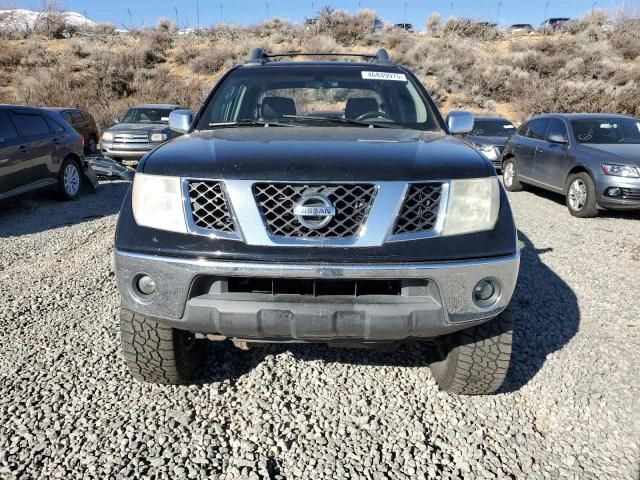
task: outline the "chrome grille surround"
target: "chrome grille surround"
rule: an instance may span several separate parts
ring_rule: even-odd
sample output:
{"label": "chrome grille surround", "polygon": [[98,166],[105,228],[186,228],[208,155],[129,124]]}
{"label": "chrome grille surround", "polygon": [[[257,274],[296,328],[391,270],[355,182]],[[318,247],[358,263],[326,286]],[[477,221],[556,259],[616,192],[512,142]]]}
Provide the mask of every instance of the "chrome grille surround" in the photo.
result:
{"label": "chrome grille surround", "polygon": [[[271,236],[285,238],[324,239],[324,238],[345,239],[358,237],[367,220],[378,189],[375,184],[359,183],[276,183],[260,182],[253,185],[253,192],[266,228]],[[294,209],[302,198],[314,194],[319,194],[328,198],[335,209],[335,215],[324,225],[319,228],[310,228],[302,224],[294,213]]]}
{"label": "chrome grille surround", "polygon": [[182,183],[184,207],[188,230],[192,233],[218,238],[233,239],[241,239],[233,211],[223,182],[215,180],[183,179]]}
{"label": "chrome grille surround", "polygon": [[115,133],[112,143],[116,144],[139,145],[148,145],[149,141],[149,138],[147,134],[135,134],[119,133]]}

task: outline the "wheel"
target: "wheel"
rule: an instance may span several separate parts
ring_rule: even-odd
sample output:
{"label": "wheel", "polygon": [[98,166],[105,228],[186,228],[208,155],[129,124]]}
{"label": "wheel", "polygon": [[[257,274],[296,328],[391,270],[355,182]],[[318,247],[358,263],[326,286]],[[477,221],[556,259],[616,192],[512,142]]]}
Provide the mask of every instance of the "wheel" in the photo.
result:
{"label": "wheel", "polygon": [[89,154],[93,154],[97,152],[97,139],[95,135],[91,135],[87,141],[86,145],[85,146],[85,153]]}
{"label": "wheel", "polygon": [[469,395],[480,395],[493,393],[501,386],[507,374],[511,353],[513,321],[513,316],[509,311],[505,311],[492,320],[477,326],[448,335],[438,344],[439,361],[431,364],[430,368],[440,389],[451,393]]}
{"label": "wheel", "polygon": [[517,165],[514,158],[508,158],[503,164],[502,170],[503,178],[503,182],[506,190],[512,192],[522,191],[523,187],[518,177]]}
{"label": "wheel", "polygon": [[196,339],[193,333],[162,325],[149,318],[125,309],[121,309],[120,322],[121,340],[124,357],[132,376],[139,381],[164,384],[186,384],[192,381],[200,364],[204,348],[203,341]]}
{"label": "wheel", "polygon": [[67,159],[63,161],[59,174],[58,185],[58,192],[62,200],[74,200],[78,198],[80,191],[82,180],[80,169],[78,165],[74,160]]}
{"label": "wheel", "polygon": [[581,218],[590,218],[598,216],[598,209],[596,201],[596,191],[594,183],[590,175],[585,172],[579,172],[570,176],[567,181],[568,188],[566,189],[567,193],[566,198],[566,204],[571,215]]}

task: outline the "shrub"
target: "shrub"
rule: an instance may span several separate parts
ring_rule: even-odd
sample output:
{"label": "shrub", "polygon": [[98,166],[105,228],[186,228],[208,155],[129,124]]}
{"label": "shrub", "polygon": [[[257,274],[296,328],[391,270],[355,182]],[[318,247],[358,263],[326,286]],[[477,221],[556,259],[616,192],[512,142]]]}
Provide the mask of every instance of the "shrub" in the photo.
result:
{"label": "shrub", "polygon": [[340,48],[336,41],[335,41],[333,37],[326,35],[317,35],[308,39],[304,42],[303,49],[305,53],[325,53],[338,52]]}
{"label": "shrub", "polygon": [[71,50],[72,54],[78,58],[82,59],[87,57],[90,56],[90,52],[86,50],[86,45],[85,43],[81,41],[76,40],[72,42],[71,46]]}
{"label": "shrub", "polygon": [[230,47],[213,48],[208,48],[199,52],[197,56],[192,59],[189,63],[190,69],[197,73],[210,74],[218,72],[227,62],[232,60],[235,56],[235,52]]}
{"label": "shrub", "polygon": [[20,65],[26,69],[30,69],[42,67],[49,67],[57,63],[57,59],[43,47],[40,44],[32,42],[27,47],[26,53],[20,61]]}
{"label": "shrub", "polygon": [[442,23],[440,15],[437,13],[433,13],[427,20],[425,24],[427,30],[431,35],[435,35],[439,34],[442,28]]}

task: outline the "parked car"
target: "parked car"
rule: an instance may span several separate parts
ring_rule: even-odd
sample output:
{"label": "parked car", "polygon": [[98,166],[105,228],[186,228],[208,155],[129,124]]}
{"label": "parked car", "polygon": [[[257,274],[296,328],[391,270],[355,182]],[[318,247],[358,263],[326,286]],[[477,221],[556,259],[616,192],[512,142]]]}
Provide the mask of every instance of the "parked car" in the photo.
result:
{"label": "parked car", "polygon": [[177,135],[168,128],[168,120],[171,112],[180,108],[176,105],[162,104],[150,104],[148,105],[138,105],[129,109],[122,119],[114,118],[114,125],[103,133],[101,141],[101,149],[103,156],[117,160],[137,160],[156,147]]}
{"label": "parked car", "polygon": [[414,28],[412,24],[408,23],[398,23],[394,25],[394,28],[401,30],[403,30],[411,33],[414,32]]}
{"label": "parked car", "polygon": [[562,17],[557,17],[555,18],[550,18],[545,20],[540,26],[539,31],[545,33],[551,33],[559,31],[564,30],[566,24],[572,20],[570,18]]}
{"label": "parked car", "polygon": [[89,154],[93,154],[97,152],[98,140],[100,138],[98,128],[94,119],[90,113],[85,110],[77,108],[64,108],[48,107],[47,109],[57,113],[79,133],[81,134],[84,140],[84,153]]}
{"label": "parked car", "polygon": [[83,137],[78,133],[56,113],[44,109],[10,105],[0,105],[0,200],[40,189],[55,189],[63,200],[72,200],[78,197],[84,180],[94,187],[97,185],[97,178],[92,170],[86,166],[83,156]]}
{"label": "parked car", "polygon": [[502,169],[502,154],[506,143],[509,137],[515,132],[516,128],[510,121],[500,116],[478,116],[474,118],[474,126],[472,131],[464,139],[480,151],[486,158],[492,162],[497,171]]}
{"label": "parked car", "polygon": [[[374,346],[412,339],[433,342],[437,359],[430,368],[442,389],[470,395],[494,392],[504,380],[510,359],[512,318],[507,310],[517,279],[520,258],[512,213],[504,190],[488,160],[452,134],[469,133],[474,123],[470,112],[451,112],[445,124],[429,94],[411,71],[392,62],[384,49],[357,62],[278,62],[258,48],[244,65],[232,67],[214,88],[195,118],[185,110],[171,112],[169,126],[184,135],[160,146],[142,160],[120,212],[115,241],[115,265],[122,302],[121,327],[124,356],[135,379],[163,383],[190,382],[200,362],[203,338],[219,341],[228,339],[243,350],[262,343],[313,342]],[[316,109],[341,113],[310,116]]]}
{"label": "parked car", "polygon": [[530,34],[534,32],[534,30],[531,24],[513,24],[507,28],[507,33],[514,35],[526,35]]}
{"label": "parked car", "polygon": [[565,195],[567,207],[572,215],[579,217],[595,217],[600,209],[640,209],[640,121],[629,116],[602,114],[545,114],[533,118],[519,127],[505,147],[503,163],[504,185],[508,191],[519,191],[525,183]]}

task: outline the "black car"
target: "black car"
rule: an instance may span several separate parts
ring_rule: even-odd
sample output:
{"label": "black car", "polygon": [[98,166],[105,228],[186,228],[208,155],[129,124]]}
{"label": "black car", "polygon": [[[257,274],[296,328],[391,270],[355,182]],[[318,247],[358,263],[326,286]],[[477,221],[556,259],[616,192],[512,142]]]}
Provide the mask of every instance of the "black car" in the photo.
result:
{"label": "black car", "polygon": [[565,195],[567,206],[571,214],[578,217],[592,217],[598,214],[599,209],[640,209],[640,120],[628,116],[607,114],[547,114],[534,117],[519,127],[506,145],[503,158],[504,184],[507,190],[516,191],[521,189],[524,183]]}
{"label": "black car", "polygon": [[115,242],[115,260],[118,285],[122,300],[121,327],[124,355],[135,379],[172,384],[192,381],[203,351],[202,340],[229,341],[244,349],[263,343],[318,342],[369,347],[409,340],[429,341],[436,346],[431,370],[441,388],[456,393],[483,394],[497,390],[505,377],[510,359],[512,318],[507,309],[518,277],[519,259],[515,225],[507,198],[490,161],[452,134],[468,133],[474,124],[470,112],[451,112],[445,124],[429,95],[411,71],[392,62],[384,49],[357,62],[282,62],[258,49],[244,65],[232,68],[219,81],[196,116],[185,110],[171,112],[169,126],[185,135],[167,142],[142,158],[119,217]]}
{"label": "black car", "polygon": [[36,190],[48,188],[56,190],[63,199],[70,200],[77,199],[84,179],[94,187],[97,183],[96,175],[87,167],[83,157],[83,138],[64,120],[57,113],[38,108],[9,105],[0,105],[0,200]]}
{"label": "black car", "polygon": [[506,143],[509,137],[515,132],[516,128],[510,121],[500,116],[478,116],[474,118],[474,126],[472,131],[464,138],[476,148],[488,159],[492,162],[496,170],[501,170],[502,164],[502,154]]}

